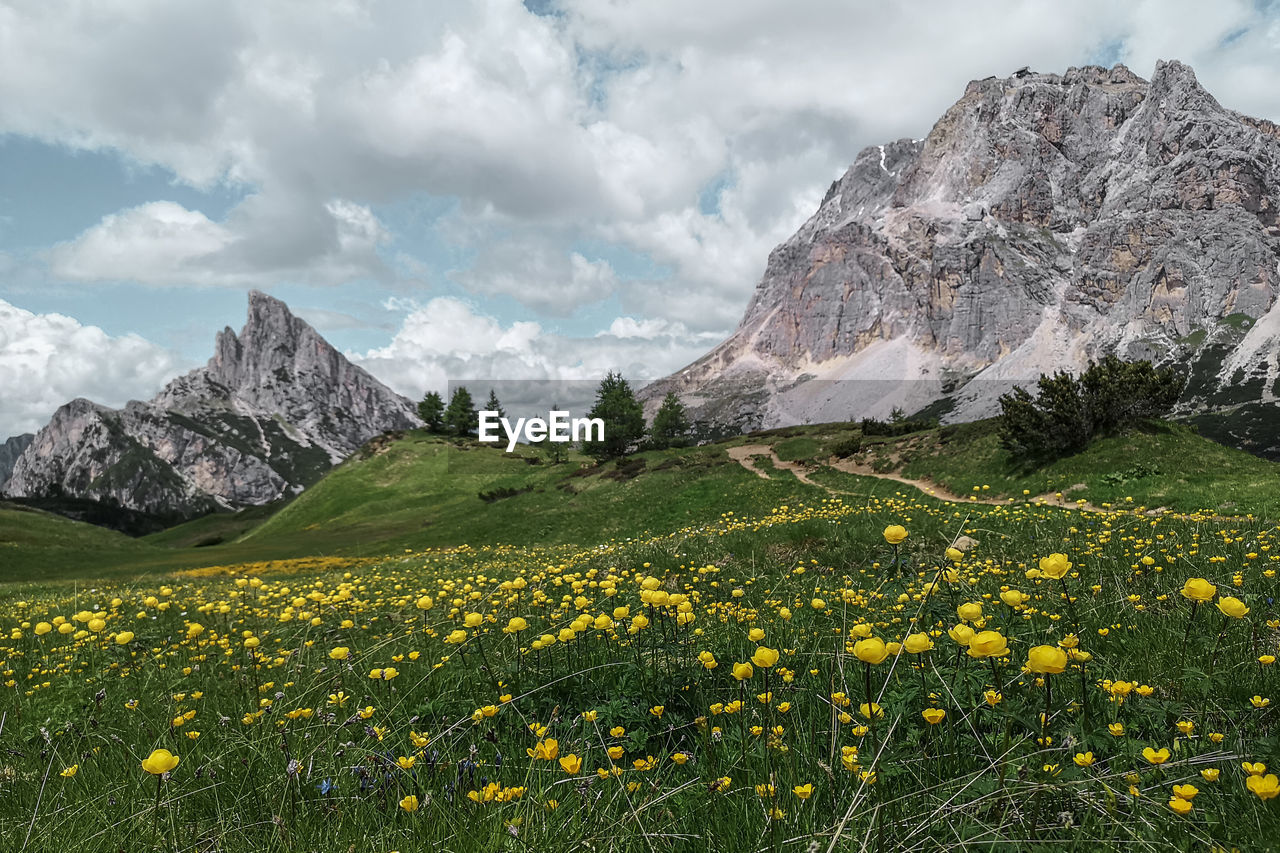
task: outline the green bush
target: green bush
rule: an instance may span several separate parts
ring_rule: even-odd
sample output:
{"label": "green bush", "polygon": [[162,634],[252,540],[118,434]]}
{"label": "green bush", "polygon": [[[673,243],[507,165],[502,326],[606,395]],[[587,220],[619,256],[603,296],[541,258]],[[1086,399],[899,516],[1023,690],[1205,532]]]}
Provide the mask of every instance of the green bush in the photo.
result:
{"label": "green bush", "polygon": [[1100,361],[1092,363],[1079,377],[1063,372],[1039,377],[1036,396],[1020,387],[1000,397],[999,433],[1002,446],[1016,457],[1026,460],[1054,459],[1083,450],[1096,438],[1128,431],[1150,418],[1166,415],[1180,396],[1184,381],[1170,369],[1158,370],[1148,361],[1126,362],[1114,356],[1107,356]]}

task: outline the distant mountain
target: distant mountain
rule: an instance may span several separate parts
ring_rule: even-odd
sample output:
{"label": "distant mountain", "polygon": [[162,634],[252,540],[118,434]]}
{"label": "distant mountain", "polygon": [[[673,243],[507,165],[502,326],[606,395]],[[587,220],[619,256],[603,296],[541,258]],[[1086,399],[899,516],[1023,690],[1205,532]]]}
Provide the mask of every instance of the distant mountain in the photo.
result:
{"label": "distant mountain", "polygon": [[0,445],[0,486],[8,479],[18,458],[34,438],[34,434],[27,433],[9,438]]}
{"label": "distant mountain", "polygon": [[737,331],[708,355],[645,390],[651,408],[666,391],[678,392],[698,419],[748,428],[887,415],[894,406],[965,421],[994,413],[999,393],[1057,369],[1077,370],[1106,352],[1178,365],[1189,378],[1182,412],[1220,411],[1219,434],[1255,451],[1280,453],[1280,306],[1280,127],[1224,108],[1199,85],[1190,67],[1161,61],[1149,83],[1122,66],[1070,69],[1063,75],[1025,72],[972,82],[925,138],[868,147],[830,188],[814,216],[774,251]]}
{"label": "distant mountain", "polygon": [[249,294],[248,320],[238,336],[229,327],[217,335],[214,357],[204,366],[172,381],[150,402],[131,401],[119,411],[79,398],[61,407],[19,455],[2,490],[15,497],[85,499],[163,517],[188,517],[216,509],[264,504],[298,492],[375,435],[420,424],[413,405],[348,360],[278,300],[256,291]]}

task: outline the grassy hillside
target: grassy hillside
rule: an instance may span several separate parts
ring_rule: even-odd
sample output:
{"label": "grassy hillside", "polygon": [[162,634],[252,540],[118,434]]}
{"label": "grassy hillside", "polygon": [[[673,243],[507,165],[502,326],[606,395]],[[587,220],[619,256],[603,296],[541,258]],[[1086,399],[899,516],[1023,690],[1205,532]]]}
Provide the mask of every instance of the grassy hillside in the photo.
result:
{"label": "grassy hillside", "polygon": [[1254,514],[1273,519],[1280,515],[1280,465],[1210,441],[1185,425],[1161,423],[1151,425],[1147,430],[1100,440],[1084,451],[1037,469],[1022,466],[1000,447],[994,419],[938,429],[894,439],[867,441],[868,449],[860,456],[877,470],[895,470],[908,477],[930,479],[959,494],[970,493],[974,486],[989,486],[987,496],[1021,497],[1025,489],[1033,495],[1062,492],[1068,498],[1085,499],[1093,503],[1127,503],[1182,511],[1209,510],[1224,514]]}
{"label": "grassy hillside", "polygon": [[790,476],[762,480],[729,458],[723,445],[640,454],[620,465],[595,466],[580,456],[561,464],[548,464],[530,452],[509,454],[491,446],[454,442],[414,431],[397,441],[375,443],[340,466],[284,508],[264,507],[207,516],[139,540],[48,514],[0,509],[0,580],[117,576],[308,557],[371,557],[436,546],[499,544],[524,545],[596,542],[710,522],[727,510],[759,512],[797,497],[822,493]]}
{"label": "grassy hillside", "polygon": [[559,465],[546,463],[530,452],[508,454],[494,447],[445,441],[422,433],[410,433],[406,439],[386,445],[373,455],[351,458],[265,523],[246,534],[241,543],[303,539],[335,553],[465,544],[542,544],[595,542],[712,521],[728,508],[757,512],[814,490],[791,477],[763,480],[729,459],[723,445],[638,454],[624,462],[597,466],[580,457]]}
{"label": "grassy hillside", "polygon": [[[960,496],[985,485],[984,498],[1062,493],[1068,498],[1104,503],[1280,518],[1280,479],[1276,464],[1215,444],[1183,426],[1159,425],[1148,431],[1101,441],[1083,452],[1038,470],[1021,469],[999,446],[992,421],[936,429],[897,438],[860,437],[856,426],[841,423],[793,427],[754,434],[709,446],[639,454],[621,463],[596,466],[580,455],[563,464],[549,464],[526,448],[518,453],[411,432],[399,440],[374,442],[287,505],[211,515],[139,540],[42,512],[0,506],[0,580],[127,576],[179,569],[226,566],[305,557],[370,558],[411,550],[460,545],[586,545],[713,522],[724,512],[759,513],[789,501],[822,499],[834,493],[847,500],[883,498],[910,487],[830,468],[832,450],[857,438],[863,450],[847,460],[864,470],[929,480]],[[766,479],[730,458],[729,449],[746,444],[771,446],[782,465],[805,465],[809,484],[762,456],[753,463]]]}
{"label": "grassy hillside", "polygon": [[137,540],[118,532],[43,511],[6,502],[0,502],[0,580],[51,575],[65,570],[95,573],[104,567],[129,561],[148,549]]}

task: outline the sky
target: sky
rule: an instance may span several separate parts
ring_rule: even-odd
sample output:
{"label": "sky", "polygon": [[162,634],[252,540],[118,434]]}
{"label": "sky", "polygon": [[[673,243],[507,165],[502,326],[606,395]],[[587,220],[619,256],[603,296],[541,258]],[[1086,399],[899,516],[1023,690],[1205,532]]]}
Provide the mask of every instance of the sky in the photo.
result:
{"label": "sky", "polygon": [[902,137],[921,138],[972,78],[1121,62],[1148,78],[1158,59],[1181,59],[1226,107],[1280,122],[1280,7],[1259,2],[836,2],[832,0],[446,0],[0,0],[0,437],[40,428],[58,406],[79,395],[110,405],[152,397],[167,380],[208,360],[217,330],[243,325],[249,289],[279,296],[354,361],[410,398],[467,379],[594,379],[616,369],[639,384],[689,364],[733,331],[772,250],[799,227],[862,148]]}

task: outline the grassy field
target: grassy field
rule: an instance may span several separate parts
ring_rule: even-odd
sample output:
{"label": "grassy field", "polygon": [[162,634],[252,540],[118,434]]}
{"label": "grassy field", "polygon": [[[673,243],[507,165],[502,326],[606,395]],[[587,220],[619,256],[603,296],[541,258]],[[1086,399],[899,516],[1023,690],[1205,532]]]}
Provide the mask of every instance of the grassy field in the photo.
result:
{"label": "grassy field", "polygon": [[1205,439],[1186,425],[1155,423],[1142,431],[1100,440],[1081,453],[1033,469],[1016,463],[999,445],[994,421],[979,421],[893,438],[867,438],[858,457],[877,471],[894,471],[911,478],[926,478],[962,495],[976,487],[989,486],[987,496],[1022,498],[1025,492],[1035,495],[1060,493],[1072,499],[1085,499],[1094,504],[1130,502],[1147,507],[1163,507],[1180,512],[1207,510],[1225,515],[1252,514],[1280,519],[1280,479],[1277,464]]}
{"label": "grassy field", "polygon": [[[1013,849],[1266,848],[1280,835],[1275,776],[1259,767],[1280,762],[1276,714],[1276,529],[1270,525],[1091,514],[1042,506],[968,506],[892,496],[849,503],[830,498],[747,515],[726,495],[715,523],[573,547],[473,547],[419,551],[372,563],[229,577],[184,575],[76,590],[30,588],[4,597],[5,726],[0,735],[0,836],[6,849],[164,850],[604,850]],[[142,763],[157,748],[179,756],[168,775],[151,775]],[[883,533],[895,523],[909,532],[895,549]],[[967,554],[945,552],[963,534]]]}
{"label": "grassy field", "polygon": [[[415,434],[351,460],[270,518],[207,518],[140,542],[36,513],[0,513],[12,550],[64,554],[69,566],[119,566],[85,581],[6,583],[0,597],[0,849],[113,851],[510,850],[978,850],[1277,849],[1280,829],[1277,538],[1264,483],[1253,497],[1254,518],[1220,519],[1221,501],[1204,514],[1148,516],[1162,473],[1102,514],[1021,501],[1004,505],[940,502],[902,484],[835,471],[821,462],[847,426],[788,429],[597,469],[541,464]],[[919,465],[932,452],[932,476],[962,492],[978,481],[1011,494],[1052,490],[1054,474],[997,476],[996,461],[968,469],[984,438],[976,433],[874,442],[862,461]],[[1079,480],[1176,451],[1216,454],[1190,432],[1174,428],[1146,436],[1142,453],[1101,444],[1075,460]],[[728,456],[740,444],[771,444],[783,466],[812,459],[813,487],[761,456],[753,473]],[[1254,462],[1223,454],[1223,491],[1245,500]],[[131,554],[146,556],[148,573],[127,572]]]}
{"label": "grassy field", "polygon": [[136,540],[99,528],[0,504],[0,581],[120,578],[181,569],[227,567],[305,557],[360,558],[381,556],[409,549],[467,544],[570,544],[673,528],[717,518],[725,495],[732,494],[743,511],[758,511],[816,491],[791,477],[765,482],[729,459],[722,446],[639,454],[623,470],[614,465],[595,467],[577,454],[567,463],[552,464],[478,444],[449,442],[418,431],[352,458],[283,508],[261,508],[209,516]]}

